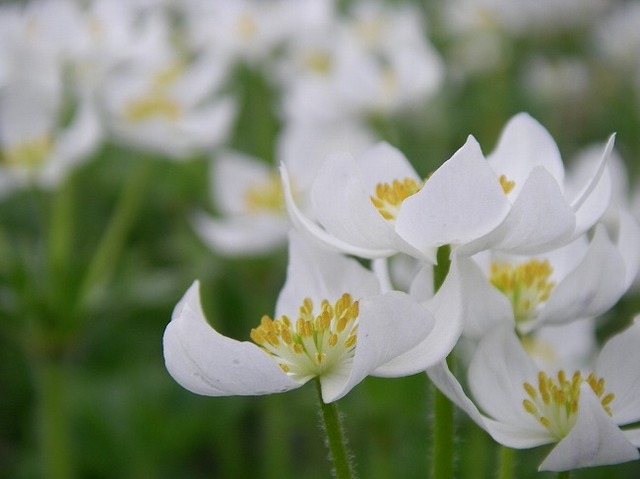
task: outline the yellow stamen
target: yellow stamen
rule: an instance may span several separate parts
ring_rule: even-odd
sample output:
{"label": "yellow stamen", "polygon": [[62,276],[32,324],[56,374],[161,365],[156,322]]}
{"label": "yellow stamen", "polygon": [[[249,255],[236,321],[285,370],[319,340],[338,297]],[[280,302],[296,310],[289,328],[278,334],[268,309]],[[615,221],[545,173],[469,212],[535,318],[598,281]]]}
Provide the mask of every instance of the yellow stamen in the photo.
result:
{"label": "yellow stamen", "polygon": [[566,436],[575,424],[578,409],[581,385],[586,382],[601,400],[601,405],[609,415],[613,414],[609,406],[614,399],[614,394],[610,393],[603,396],[604,392],[604,378],[597,378],[592,372],[587,378],[583,378],[581,373],[576,371],[569,381],[564,370],[559,370],[555,379],[542,371],[538,373],[538,390],[528,382],[523,383],[523,387],[528,397],[523,400],[522,405],[526,412],[532,415],[555,437],[559,440]]}
{"label": "yellow stamen", "polygon": [[411,178],[406,178],[402,180],[393,180],[392,184],[386,183],[377,183],[375,191],[375,196],[370,197],[373,204],[384,218],[391,221],[395,220],[400,207],[403,201],[410,196],[418,192],[421,188],[423,184]]}
{"label": "yellow stamen", "polygon": [[353,357],[356,345],[359,313],[358,302],[353,300],[350,294],[346,293],[332,304],[325,300],[321,302],[320,310],[316,315],[311,298],[305,298],[298,312],[298,317],[295,322],[295,328],[291,327],[291,320],[285,316],[275,319],[263,315],[258,327],[251,330],[250,337],[259,346],[276,359],[281,368],[294,379],[303,380],[319,375],[328,370]]}
{"label": "yellow stamen", "polygon": [[489,281],[509,299],[512,305],[516,322],[522,322],[533,318],[539,305],[545,302],[549,297],[556,283],[550,280],[553,270],[548,260],[531,259],[533,260],[515,265],[508,263],[491,263]]}
{"label": "yellow stamen", "polygon": [[515,186],[515,181],[508,180],[506,176],[504,175],[500,175],[499,180],[501,186],[505,194],[509,194],[513,189]]}

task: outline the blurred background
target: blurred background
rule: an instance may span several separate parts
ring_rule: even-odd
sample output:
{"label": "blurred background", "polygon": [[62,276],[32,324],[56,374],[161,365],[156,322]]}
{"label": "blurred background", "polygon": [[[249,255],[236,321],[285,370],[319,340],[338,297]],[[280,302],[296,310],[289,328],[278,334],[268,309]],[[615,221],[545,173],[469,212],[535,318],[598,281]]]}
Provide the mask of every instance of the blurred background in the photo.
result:
{"label": "blurred background", "polygon": [[[277,188],[277,164],[310,171],[332,150],[358,152],[382,139],[400,149],[424,177],[452,155],[471,133],[490,154],[505,123],[514,114],[525,110],[545,126],[557,142],[566,164],[616,131],[617,193],[640,218],[637,181],[640,167],[640,2],[612,0],[461,0],[444,1],[206,0],[50,0],[0,3],[0,478],[326,478],[331,468],[319,429],[315,393],[310,385],[279,396],[214,398],[196,396],[177,385],[164,369],[161,340],[173,308],[194,279],[200,279],[204,310],[219,332],[243,340],[263,314],[272,314],[286,271],[286,219]],[[393,380],[368,378],[341,402],[351,446],[362,478],[425,477],[429,475],[432,389],[425,375]],[[459,413],[457,475],[464,478],[493,477],[499,449],[485,433]],[[640,307],[637,288],[596,324],[599,341],[627,325]],[[574,478],[640,478],[640,463],[579,470]],[[517,477],[555,477],[535,470],[549,448],[517,452]]]}

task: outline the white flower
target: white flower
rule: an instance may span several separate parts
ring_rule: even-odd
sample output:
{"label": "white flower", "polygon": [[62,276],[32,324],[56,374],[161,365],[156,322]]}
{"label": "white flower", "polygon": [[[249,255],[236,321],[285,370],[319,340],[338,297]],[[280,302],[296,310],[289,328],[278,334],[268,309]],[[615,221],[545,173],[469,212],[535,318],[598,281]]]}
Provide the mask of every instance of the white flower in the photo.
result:
{"label": "white flower", "polygon": [[409,245],[396,234],[394,224],[398,210],[403,201],[422,187],[422,181],[408,161],[398,150],[386,143],[379,143],[356,158],[349,154],[337,153],[329,156],[319,170],[310,190],[310,200],[317,222],[308,217],[298,206],[293,193],[291,180],[287,167],[283,164],[281,168],[286,204],[293,224],[300,230],[332,249],[366,258],[382,258],[401,252],[434,261],[435,250],[419,251]]}
{"label": "white flower", "polygon": [[475,402],[471,401],[444,362],[428,370],[429,376],[436,385],[499,443],[512,448],[529,448],[551,443],[558,443],[540,466],[540,470],[560,471],[629,461],[639,459],[640,429],[619,428],[640,421],[640,370],[637,366],[640,360],[640,319],[636,318],[632,326],[609,340],[600,352],[592,372],[576,372],[559,369],[552,375],[539,370],[509,326],[497,328],[482,339],[472,359],[468,374],[469,388]]}
{"label": "white flower", "polygon": [[32,66],[36,70],[42,66],[37,76],[51,75],[47,81],[30,81],[31,76],[25,71],[13,71],[0,92],[0,189],[0,195],[19,187],[32,183],[49,188],[55,187],[76,166],[83,161],[87,160],[97,147],[102,135],[102,129],[94,103],[91,99],[84,97],[74,100],[75,109],[68,124],[63,124],[60,120],[61,111],[64,107],[62,85],[58,82],[60,71],[47,63],[51,60],[34,56]]}
{"label": "white flower", "polygon": [[[220,335],[206,321],[199,303],[198,282],[194,283],[176,307],[163,339],[164,356],[168,371],[183,387],[195,393],[212,396],[269,394],[297,388],[314,377],[319,378],[324,402],[331,402],[339,399],[368,375],[401,376],[417,373],[446,356],[457,338],[454,329],[447,325],[434,329],[434,320],[429,310],[401,292],[380,293],[380,287],[374,274],[355,261],[334,253],[316,249],[305,243],[296,235],[290,238],[290,260],[286,283],[278,299],[274,320],[265,315],[260,323],[251,333],[252,342],[241,342]],[[445,342],[438,336],[443,329],[449,329]]]}
{"label": "white flower", "polygon": [[465,318],[465,333],[472,337],[480,337],[496,324],[504,321],[515,325],[521,334],[526,334],[544,325],[556,325],[600,315],[612,307],[629,288],[638,270],[637,245],[640,240],[640,230],[634,221],[625,221],[613,241],[603,225],[599,225],[590,241],[584,236],[562,248],[533,256],[519,256],[488,252],[481,253],[471,258],[460,257],[459,261],[466,273],[463,280],[466,300],[470,305],[469,316]]}
{"label": "white flower", "polygon": [[[267,253],[285,244],[290,225],[286,212],[281,184],[277,170],[264,161],[240,153],[226,152],[213,159],[211,166],[211,193],[214,205],[219,209],[220,217],[215,218],[203,212],[196,214],[194,225],[201,238],[215,250],[224,254],[235,255]],[[321,162],[329,151],[340,150],[358,153],[374,142],[366,132],[352,124],[339,123],[322,127],[306,124],[288,125],[278,139],[277,156],[283,164],[287,165],[291,174],[297,202],[310,215],[307,192]]]}
{"label": "white flower", "polygon": [[160,42],[157,46],[150,45],[148,55],[155,56],[155,61],[139,64],[130,64],[125,68],[113,70],[105,82],[102,98],[110,129],[118,140],[139,148],[144,148],[178,159],[216,147],[226,140],[236,111],[235,102],[229,97],[216,95],[226,74],[226,65],[217,58],[203,54],[190,62],[168,50],[168,46]]}
{"label": "white flower", "polygon": [[287,117],[299,120],[312,118],[316,121],[333,121],[337,119],[366,120],[369,115],[387,115],[421,105],[439,89],[443,78],[443,66],[439,55],[426,39],[420,10],[410,8],[386,8],[382,2],[359,2],[348,10],[344,16],[313,23],[305,30],[300,29],[287,41],[278,69],[278,81],[284,85],[283,108]]}
{"label": "white flower", "polygon": [[[607,208],[610,198],[610,180],[606,168],[606,162],[613,145],[613,138],[607,143],[599,163],[576,192],[566,190],[564,168],[555,141],[543,127],[527,114],[518,114],[509,121],[502,134],[495,151],[485,161],[477,146],[472,149],[468,146],[470,142],[432,175],[421,191],[406,200],[398,214],[396,229],[402,238],[420,251],[444,244],[451,244],[459,255],[469,255],[488,249],[521,254],[534,254],[559,247],[576,238],[593,226]],[[460,158],[464,149],[465,162]]]}

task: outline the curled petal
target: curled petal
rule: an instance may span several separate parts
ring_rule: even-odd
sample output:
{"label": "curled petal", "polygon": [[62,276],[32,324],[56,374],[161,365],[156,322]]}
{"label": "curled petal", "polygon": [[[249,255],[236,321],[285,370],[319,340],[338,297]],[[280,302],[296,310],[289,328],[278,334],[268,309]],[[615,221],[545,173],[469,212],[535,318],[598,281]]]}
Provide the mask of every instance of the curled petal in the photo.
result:
{"label": "curled petal", "polygon": [[615,134],[610,136],[609,140],[605,146],[598,168],[573,201],[571,206],[575,212],[577,222],[574,237],[578,236],[588,230],[601,217],[608,207],[612,192],[611,178],[607,166],[615,141]]}
{"label": "curled petal", "polygon": [[212,396],[247,395],[259,395],[282,392],[300,387],[301,383],[292,380],[281,370],[277,363],[255,344],[248,342],[240,342],[221,335],[208,324],[201,309],[199,294],[199,284],[196,280],[174,309],[171,321],[165,330],[163,338],[163,351],[166,368],[174,379],[186,389],[197,394]]}
{"label": "curled petal", "polygon": [[[365,258],[378,258],[391,256],[398,251],[390,244],[378,248],[374,246],[366,245],[358,245],[336,237],[328,232],[310,219],[299,209],[294,199],[291,186],[291,182],[285,165],[281,164],[280,168],[282,180],[285,202],[290,219],[292,223],[299,231],[312,240],[332,250],[346,253]],[[344,208],[341,204],[340,209]]]}
{"label": "curled petal", "polygon": [[494,440],[507,447],[519,449],[535,447],[553,442],[553,438],[542,428],[530,428],[520,424],[509,424],[493,420],[480,413],[474,403],[470,400],[457,380],[447,367],[446,360],[427,369],[427,374],[436,387],[455,404],[470,416],[475,423],[490,434]]}

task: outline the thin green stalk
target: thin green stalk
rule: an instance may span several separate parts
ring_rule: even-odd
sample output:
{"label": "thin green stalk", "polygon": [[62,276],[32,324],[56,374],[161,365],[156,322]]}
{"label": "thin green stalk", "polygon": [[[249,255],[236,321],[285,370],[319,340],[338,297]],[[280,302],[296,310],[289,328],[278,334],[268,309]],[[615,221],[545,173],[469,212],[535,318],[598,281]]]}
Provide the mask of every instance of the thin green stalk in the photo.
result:
{"label": "thin green stalk", "polygon": [[[452,479],[454,475],[454,411],[453,404],[446,396],[436,389],[434,393],[434,413],[433,436],[433,479]],[[446,245],[439,248],[437,254],[437,264],[434,268],[434,292],[437,292],[444,282],[449,271],[451,248]],[[453,369],[453,353],[447,359],[450,369]]]}
{"label": "thin green stalk", "polygon": [[124,187],[113,214],[90,263],[79,291],[78,304],[82,305],[87,299],[96,286],[107,281],[112,273],[119,257],[126,243],[127,237],[134,223],[140,208],[149,179],[151,165],[150,161],[144,159],[139,161]]}
{"label": "thin green stalk", "polygon": [[42,477],[46,479],[67,479],[73,477],[73,471],[69,432],[69,426],[66,395],[65,372],[64,366],[53,359],[44,359],[38,363],[36,372],[38,387],[37,391],[39,404],[38,415],[38,428],[41,466]]}
{"label": "thin green stalk", "polygon": [[72,176],[68,176],[54,193],[49,228],[49,236],[48,241],[50,268],[53,276],[55,276],[54,282],[59,282],[59,275],[63,274],[68,264],[69,258],[72,248],[72,240],[74,236],[74,205],[75,187]]}
{"label": "thin green stalk", "polygon": [[323,420],[326,437],[326,441],[330,451],[330,455],[334,465],[334,475],[336,479],[353,479],[355,476],[351,463],[345,441],[344,434],[337,406],[335,402],[327,404],[322,400],[321,386],[318,378],[315,378],[315,384]]}
{"label": "thin green stalk", "polygon": [[497,472],[497,479],[512,479],[513,477],[516,453],[517,450],[503,446],[501,446],[499,450],[499,468]]}
{"label": "thin green stalk", "polygon": [[76,218],[75,205],[76,196],[74,176],[70,174],[52,194],[52,204],[49,210],[47,247],[47,265],[48,271],[46,288],[50,306],[56,313],[51,316],[53,323],[49,326],[59,331],[64,329],[63,322],[73,322],[71,311],[73,309],[74,289],[70,284],[71,278],[71,267],[70,263],[75,235]]}

